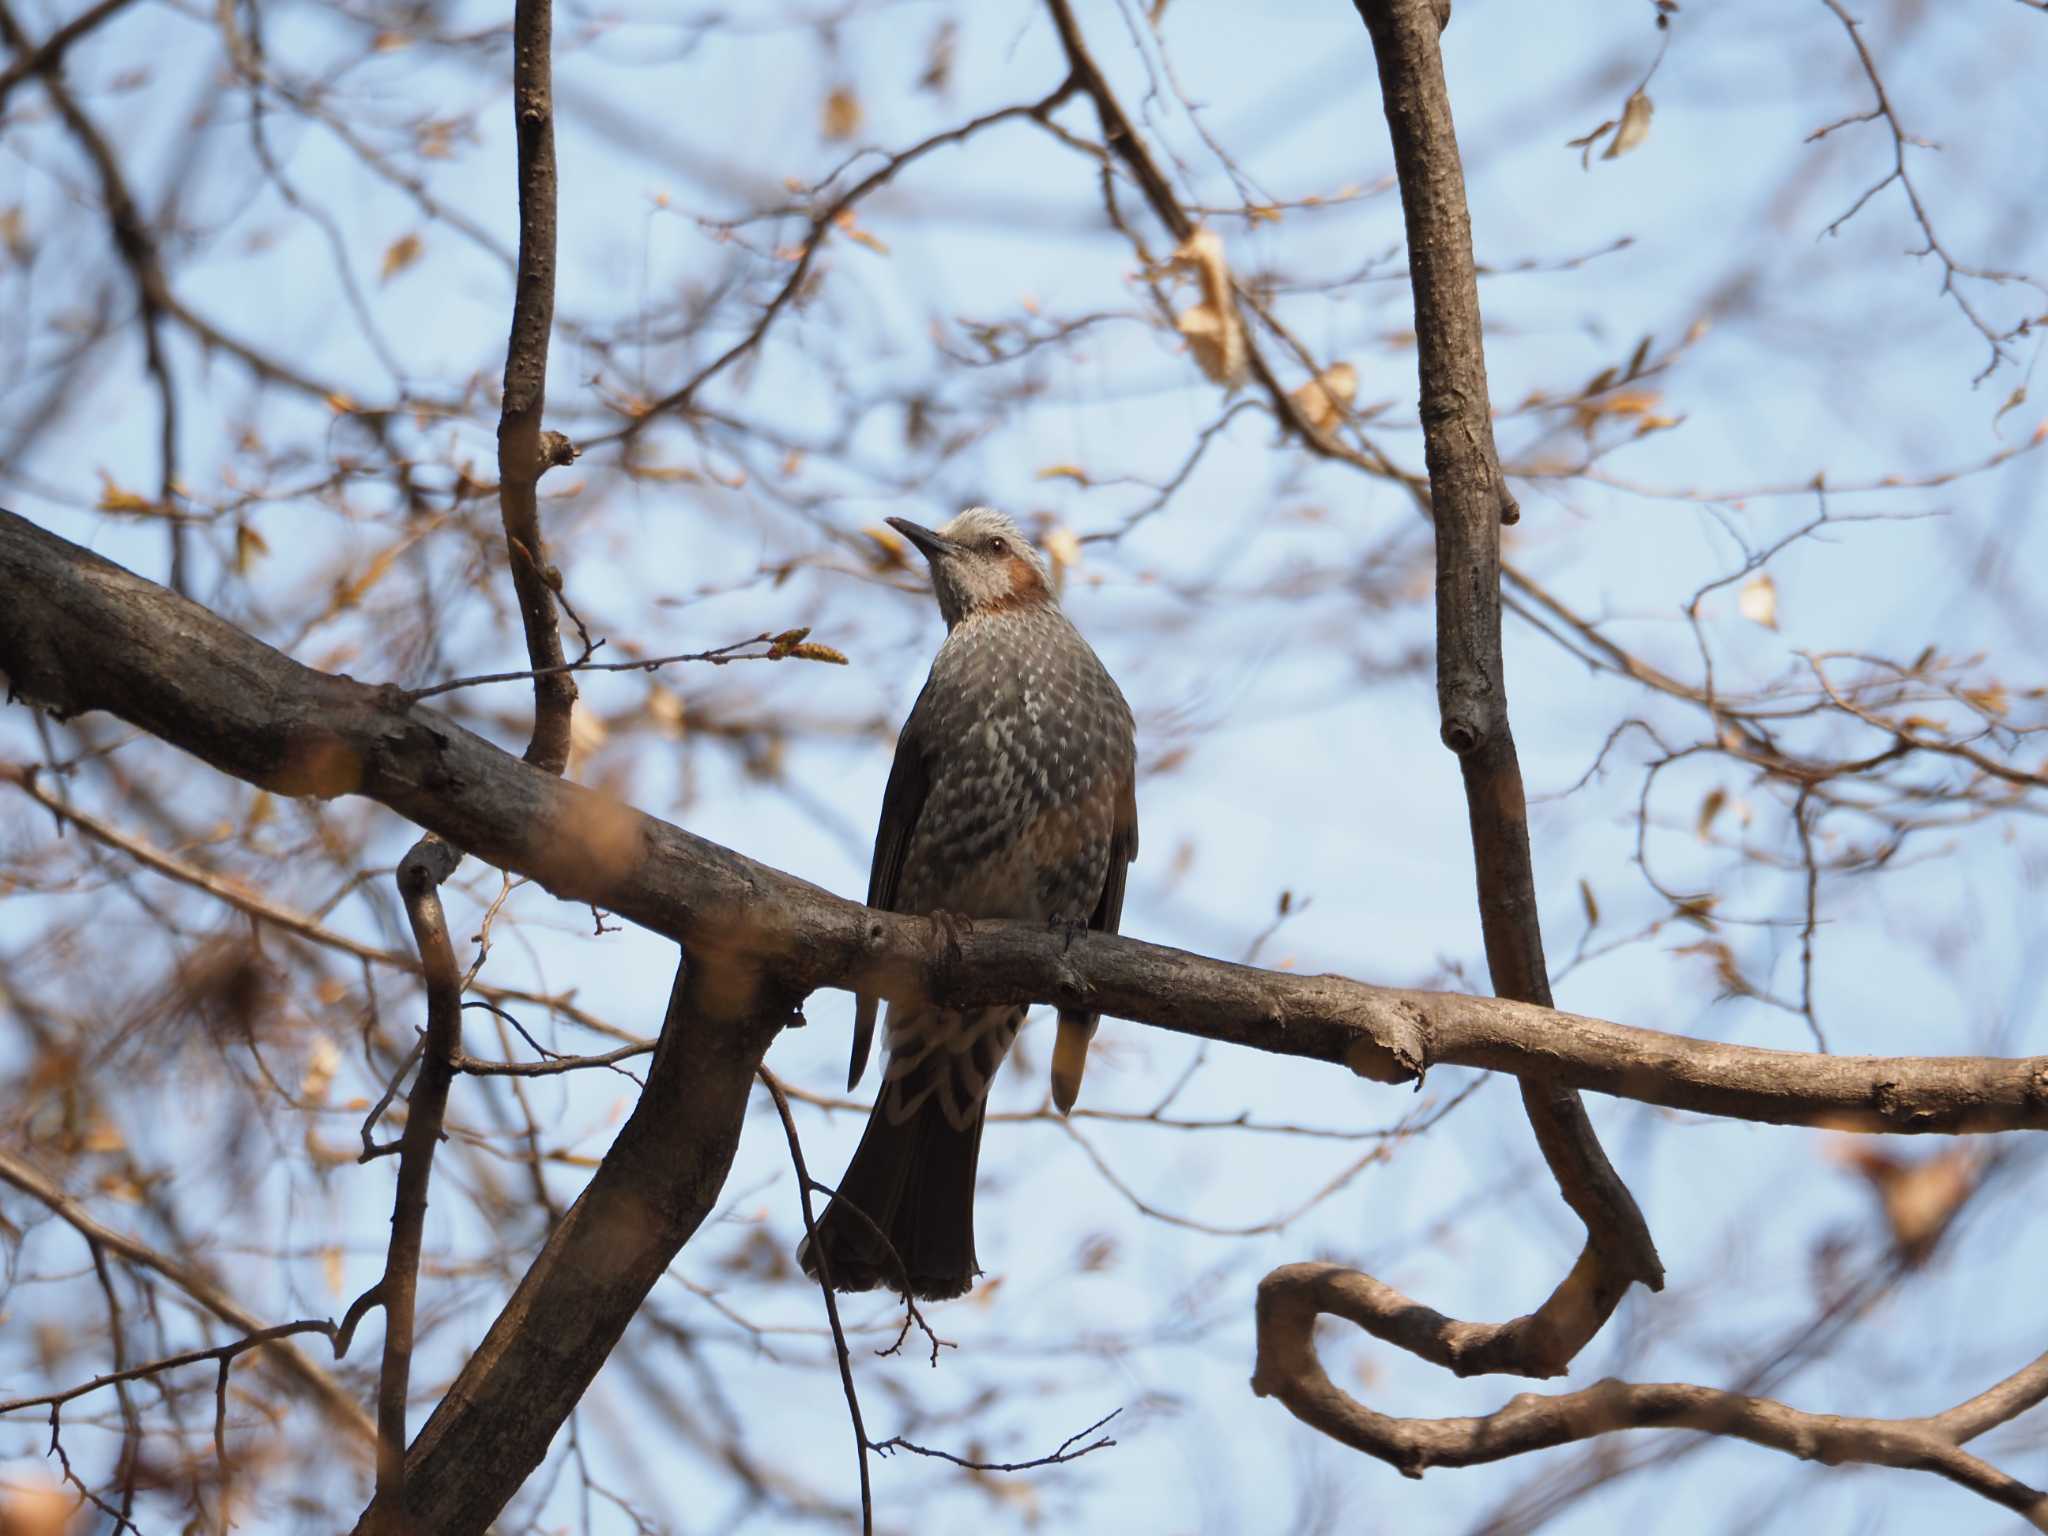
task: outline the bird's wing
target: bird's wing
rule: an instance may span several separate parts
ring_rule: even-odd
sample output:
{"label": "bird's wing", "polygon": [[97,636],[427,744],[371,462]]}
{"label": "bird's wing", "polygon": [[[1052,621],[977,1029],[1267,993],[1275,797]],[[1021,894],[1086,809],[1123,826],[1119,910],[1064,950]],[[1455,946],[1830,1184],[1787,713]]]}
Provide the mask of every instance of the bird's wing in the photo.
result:
{"label": "bird's wing", "polygon": [[[928,795],[929,773],[922,727],[923,708],[930,688],[929,680],[899,735],[894,760],[885,791],[873,855],[866,905],[880,910],[895,911],[905,857]],[[858,1084],[871,1049],[879,999],[872,994],[858,994],[848,1082],[849,1092]]]}
{"label": "bird's wing", "polygon": [[1138,853],[1139,834],[1135,794],[1135,771],[1122,785],[1115,821],[1113,825],[1109,859],[1103,891],[1088,925],[1094,930],[1112,934],[1118,932],[1125,892],[1127,869]]}
{"label": "bird's wing", "polygon": [[[1137,854],[1139,837],[1135,797],[1135,770],[1119,789],[1103,889],[1087,926],[1104,933],[1115,933],[1119,930],[1128,866]],[[1069,1113],[1078,1095],[1085,1068],[1088,1047],[1097,1027],[1097,1013],[1060,1011],[1051,1072],[1052,1097],[1061,1114]]]}

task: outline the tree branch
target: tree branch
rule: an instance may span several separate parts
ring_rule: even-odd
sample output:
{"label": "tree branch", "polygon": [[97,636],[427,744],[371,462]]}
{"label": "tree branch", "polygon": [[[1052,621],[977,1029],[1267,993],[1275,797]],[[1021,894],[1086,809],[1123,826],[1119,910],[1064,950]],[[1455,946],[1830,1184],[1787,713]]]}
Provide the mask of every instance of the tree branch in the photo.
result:
{"label": "tree branch", "polygon": [[[1438,687],[1442,740],[1458,756],[1466,790],[1486,955],[1497,994],[1548,1007],[1552,1003],[1538,920],[1524,790],[1508,716],[1501,648],[1500,525],[1519,516],[1501,473],[1493,437],[1469,214],[1438,39],[1445,18],[1427,0],[1356,0],[1374,49],[1405,216],[1415,305],[1422,416],[1437,559]],[[1545,1309],[1554,1325],[1533,1335],[1569,1352],[1531,1363],[1560,1368],[1604,1322],[1632,1281],[1660,1290],[1664,1271],[1639,1208],[1600,1147],[1574,1089],[1533,1072],[1522,1076],[1522,1095],[1536,1137],[1566,1200],[1586,1226],[1591,1264],[1582,1259]]]}
{"label": "tree branch", "polygon": [[[3,511],[0,518],[0,665],[14,694],[67,713],[102,708],[238,777],[283,794],[364,794],[482,859],[677,940],[687,953],[646,1089],[617,1141],[415,1443],[406,1462],[405,1516],[438,1536],[482,1531],[533,1468],[654,1282],[710,1208],[736,1146],[750,1082],[769,1041],[808,992],[827,985],[962,1007],[1028,1001],[1103,1012],[1201,1037],[1344,1065],[1377,1081],[1409,1082],[1441,1063],[1509,1071],[1660,1104],[1756,1120],[1874,1131],[1964,1132],[2048,1127],[2048,1060],[1823,1057],[1689,1040],[1506,1000],[1372,987],[1343,979],[1267,972],[1110,935],[1056,935],[1035,924],[983,923],[948,937],[928,920],[874,912],[519,761],[397,690],[311,671],[193,603]],[[1569,1322],[1578,1315],[1554,1299],[1544,1310]],[[1524,1332],[1540,1344],[1561,1335],[1551,1328]]]}
{"label": "tree branch", "polygon": [[[137,1266],[160,1275],[216,1317],[251,1337],[265,1333],[267,1325],[207,1276],[130,1235],[101,1223],[42,1171],[13,1154],[0,1149],[0,1180],[41,1203],[88,1241]],[[266,1358],[276,1360],[285,1375],[310,1397],[334,1426],[366,1448],[375,1443],[376,1428],[352,1394],[294,1344],[281,1340],[268,1344]],[[352,1330],[352,1322],[344,1322],[342,1338]]]}
{"label": "tree branch", "polygon": [[1094,1010],[1194,1036],[1347,1066],[1380,1082],[1411,1082],[1435,1066],[1456,1065],[1534,1076],[1647,1103],[1753,1121],[1881,1133],[1969,1133],[2048,1128],[2048,1058],[1822,1056],[1692,1039],[1504,999],[1377,987],[1339,977],[1270,972],[1113,935],[1049,935],[1035,925],[986,922],[944,940],[927,920],[873,911],[634,810],[597,791],[538,772],[400,691],[309,670],[198,606],[10,513],[0,512],[0,665],[16,695],[66,713],[102,708],[237,777],[284,794],[363,794],[495,865],[533,878],[564,900],[594,904],[682,944],[704,972],[698,984],[736,1001],[724,1014],[743,1015],[748,998],[773,990],[793,1001],[822,986],[969,1006],[1028,1001]]}
{"label": "tree branch", "polygon": [[1684,1428],[1733,1437],[1825,1464],[1862,1463],[1933,1472],[2022,1515],[2037,1529],[2048,1531],[2048,1496],[1960,1449],[1968,1440],[2048,1399],[2048,1355],[1959,1407],[1926,1418],[1890,1420],[1809,1414],[1768,1399],[1687,1384],[1633,1384],[1607,1380],[1568,1395],[1519,1394],[1495,1413],[1480,1418],[1399,1419],[1376,1413],[1334,1385],[1322,1368],[1312,1342],[1316,1319],[1324,1313],[1343,1317],[1376,1336],[1464,1375],[1468,1349],[1486,1347],[1485,1330],[1443,1318],[1369,1277],[1333,1264],[1288,1265],[1269,1274],[1259,1288],[1257,1362],[1252,1384],[1256,1394],[1276,1396],[1292,1413],[1328,1436],[1388,1462],[1410,1478],[1433,1466],[1473,1466],[1629,1428]]}
{"label": "tree branch", "polygon": [[[430,833],[415,844],[399,865],[395,879],[418,947],[427,1001],[427,1025],[401,1139],[391,1235],[383,1275],[376,1288],[385,1316],[385,1338],[378,1382],[377,1414],[379,1445],[375,1507],[393,1513],[404,1506],[410,1366],[415,1340],[416,1293],[431,1175],[461,1040],[461,978],[438,890],[460,862],[461,852]],[[400,1536],[403,1527],[395,1518],[374,1528]]]}
{"label": "tree branch", "polygon": [[[588,1185],[554,1229],[522,1281],[415,1440],[406,1459],[403,1529],[445,1536],[480,1536],[537,1465],[658,1279],[713,1206],[736,1149],[755,1070],[793,1006],[787,996],[764,990],[735,1010],[736,995],[705,987],[687,964],[679,971],[646,1090]],[[359,1536],[377,1531],[375,1507],[355,1528]]]}
{"label": "tree branch", "polygon": [[556,174],[553,134],[550,0],[517,0],[514,23],[514,102],[519,168],[520,246],[498,442],[501,512],[530,664],[534,670],[535,724],[525,759],[553,773],[563,772],[569,757],[571,718],[578,691],[573,675],[566,669],[554,598],[562,578],[547,560],[538,514],[537,481],[558,458],[542,439],[546,371],[555,304]]}

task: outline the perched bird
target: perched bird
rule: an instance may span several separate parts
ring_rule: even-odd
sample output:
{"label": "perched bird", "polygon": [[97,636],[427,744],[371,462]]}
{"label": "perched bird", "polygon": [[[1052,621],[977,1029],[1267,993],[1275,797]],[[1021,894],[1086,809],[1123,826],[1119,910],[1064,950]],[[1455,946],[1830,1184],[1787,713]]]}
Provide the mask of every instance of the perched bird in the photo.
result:
{"label": "perched bird", "polygon": [[[925,556],[948,633],[900,736],[883,801],[867,899],[871,907],[937,919],[1012,919],[1115,933],[1120,921],[1127,867],[1138,851],[1132,711],[1100,661],[1059,608],[1040,558],[1006,515],[977,506],[934,531],[897,517],[888,521]],[[816,1275],[820,1250],[833,1287],[854,1292],[884,1285],[928,1300],[967,1292],[978,1272],[971,1222],[977,1162],[988,1088],[1028,1011],[1021,1005],[960,1010],[890,1002],[885,1023],[886,1070],[875,1107],[848,1170],[798,1258]],[[1052,1070],[1053,1099],[1064,1114],[1077,1095],[1096,1015],[1061,1012]],[[864,1074],[878,1002],[865,995],[858,999],[848,1089]]]}

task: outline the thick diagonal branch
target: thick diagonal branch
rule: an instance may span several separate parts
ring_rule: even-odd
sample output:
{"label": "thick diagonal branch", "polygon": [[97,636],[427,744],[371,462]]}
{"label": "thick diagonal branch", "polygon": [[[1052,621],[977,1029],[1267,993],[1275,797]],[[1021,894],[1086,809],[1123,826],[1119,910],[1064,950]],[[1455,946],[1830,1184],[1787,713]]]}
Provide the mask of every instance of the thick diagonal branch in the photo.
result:
{"label": "thick diagonal branch", "polygon": [[290,795],[363,794],[496,866],[529,877],[565,900],[592,903],[681,944],[707,973],[702,983],[741,997],[770,980],[796,999],[821,986],[970,1006],[1031,1001],[1105,1013],[1204,1038],[1347,1066],[1378,1081],[1403,1082],[1442,1064],[1551,1077],[1567,1085],[1669,1107],[1763,1122],[1871,1132],[1966,1133],[2048,1128],[2048,1059],[1838,1057],[1731,1045],[1591,1019],[1513,1000],[1376,987],[1338,977],[1264,971],[1114,935],[1049,935],[1035,925],[987,922],[939,943],[926,920],[873,911],[644,814],[597,791],[537,771],[402,692],[310,670],[206,610],[10,513],[0,512],[0,668],[15,695],[65,713],[103,709],[243,780]]}
{"label": "thick diagonal branch", "polygon": [[[536,1467],[656,1282],[712,1208],[732,1162],[754,1076],[770,1041],[790,1015],[790,1000],[772,989],[704,991],[686,966],[679,972],[645,1092],[586,1188],[555,1228],[523,1279],[410,1448],[406,1458],[402,1530],[441,1536],[480,1536]],[[356,1528],[357,1536],[383,1532],[386,1510],[373,1506]]]}

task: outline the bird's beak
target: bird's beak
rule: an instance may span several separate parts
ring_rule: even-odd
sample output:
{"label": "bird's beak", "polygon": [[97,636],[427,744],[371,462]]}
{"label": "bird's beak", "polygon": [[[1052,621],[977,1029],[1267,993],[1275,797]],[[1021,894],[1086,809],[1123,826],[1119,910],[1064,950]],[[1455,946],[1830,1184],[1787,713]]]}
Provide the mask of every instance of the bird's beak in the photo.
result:
{"label": "bird's beak", "polygon": [[891,516],[885,521],[920,551],[929,562],[935,563],[943,556],[957,551],[958,547],[953,541],[934,531],[907,519]]}

